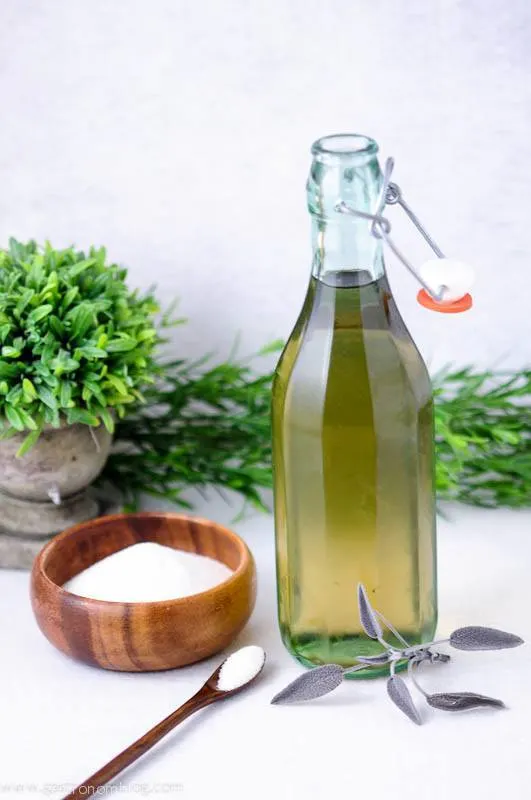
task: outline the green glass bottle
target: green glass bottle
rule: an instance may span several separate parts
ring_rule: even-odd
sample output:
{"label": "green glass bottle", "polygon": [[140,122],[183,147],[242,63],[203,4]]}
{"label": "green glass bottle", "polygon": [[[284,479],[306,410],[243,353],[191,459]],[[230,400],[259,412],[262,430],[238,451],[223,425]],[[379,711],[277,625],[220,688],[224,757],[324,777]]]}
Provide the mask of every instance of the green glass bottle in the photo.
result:
{"label": "green glass bottle", "polygon": [[[425,365],[397,309],[385,273],[381,243],[371,234],[369,221],[336,212],[339,200],[360,211],[374,211],[382,182],[375,141],[363,136],[351,134],[326,137],[315,143],[307,187],[313,234],[313,270],[303,308],[279,361],[273,388],[273,454],[279,624],[284,644],[299,661],[308,666],[330,663],[351,666],[358,655],[381,653],[381,646],[363,634],[357,613],[356,586],[362,581],[374,607],[384,614],[411,644],[432,639],[437,619],[436,589],[433,406],[430,381]],[[372,667],[355,675],[376,674]]]}

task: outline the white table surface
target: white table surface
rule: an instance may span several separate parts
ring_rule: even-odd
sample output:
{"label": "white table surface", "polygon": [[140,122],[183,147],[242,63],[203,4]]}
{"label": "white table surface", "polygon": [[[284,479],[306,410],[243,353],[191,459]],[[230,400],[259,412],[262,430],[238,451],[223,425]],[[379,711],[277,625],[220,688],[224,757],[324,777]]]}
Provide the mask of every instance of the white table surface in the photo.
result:
{"label": "white table surface", "polygon": [[[257,560],[259,587],[257,607],[248,626],[234,646],[257,642],[268,652],[267,670],[254,688],[236,698],[203,711],[189,720],[107,789],[105,795],[132,798],[181,797],[185,800],[312,800],[320,798],[425,798],[432,800],[523,798],[531,797],[531,647],[482,654],[454,652],[452,663],[427,670],[424,679],[427,689],[475,691],[502,698],[510,708],[502,711],[481,710],[460,714],[437,712],[423,705],[425,724],[418,729],[389,702],[383,681],[347,682],[329,696],[304,706],[270,706],[269,699],[302,670],[284,650],[277,631],[272,519],[262,515],[235,526],[248,542]],[[59,798],[193,694],[220,659],[176,671],[156,674],[124,674],[101,671],[69,660],[51,647],[38,630],[28,602],[28,574],[0,569],[0,800],[18,797]],[[481,511],[462,507],[451,510],[452,519],[439,520],[440,634],[470,623],[506,628],[531,641],[531,512]],[[224,522],[231,518],[227,509],[212,507],[199,509]]]}

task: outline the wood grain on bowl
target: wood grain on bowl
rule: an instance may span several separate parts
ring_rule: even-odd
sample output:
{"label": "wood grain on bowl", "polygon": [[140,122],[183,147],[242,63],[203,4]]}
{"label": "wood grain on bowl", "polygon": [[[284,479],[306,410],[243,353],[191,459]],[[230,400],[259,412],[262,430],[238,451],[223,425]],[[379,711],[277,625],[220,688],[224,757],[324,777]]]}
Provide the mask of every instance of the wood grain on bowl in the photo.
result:
{"label": "wood grain on bowl", "polygon": [[[86,663],[112,670],[133,671],[161,670],[187,665],[208,657],[228,646],[246,623],[254,607],[256,592],[256,576],[253,558],[244,542],[233,532],[216,523],[179,514],[146,512],[103,517],[71,528],[50,541],[35,560],[31,577],[32,606],[39,626],[49,641],[66,654]],[[68,580],[93,564],[127,546],[146,540],[217,559],[233,570],[233,575],[224,582],[202,593],[172,600],[147,603],[116,603],[84,598],[65,591],[62,587]]]}

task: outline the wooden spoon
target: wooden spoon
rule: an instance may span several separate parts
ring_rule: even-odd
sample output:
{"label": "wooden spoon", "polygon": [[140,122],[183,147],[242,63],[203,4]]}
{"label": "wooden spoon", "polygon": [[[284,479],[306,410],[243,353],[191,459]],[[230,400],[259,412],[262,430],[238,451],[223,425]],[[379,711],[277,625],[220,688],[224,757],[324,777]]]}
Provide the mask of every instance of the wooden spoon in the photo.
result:
{"label": "wooden spoon", "polygon": [[[251,684],[262,671],[265,661],[265,652],[260,648],[254,646],[240,650],[228,656],[212,674],[198,692],[181,706],[146,733],[67,795],[62,800],[84,800],[110,781],[142,756],[179,724],[197,711],[217,701],[233,696]],[[220,688],[223,684],[220,680],[220,672],[230,659],[248,649],[261,651],[262,659],[260,664],[259,652],[255,652],[255,668],[251,675],[244,675],[243,682],[226,689]]]}

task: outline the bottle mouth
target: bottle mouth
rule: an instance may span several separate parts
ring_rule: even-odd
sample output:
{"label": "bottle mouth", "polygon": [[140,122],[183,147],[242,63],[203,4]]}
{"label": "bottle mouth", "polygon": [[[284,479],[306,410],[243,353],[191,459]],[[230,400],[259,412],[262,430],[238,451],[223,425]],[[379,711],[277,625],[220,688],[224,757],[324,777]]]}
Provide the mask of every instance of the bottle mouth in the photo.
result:
{"label": "bottle mouth", "polygon": [[343,133],[325,136],[317,140],[312,146],[311,150],[313,157],[319,160],[326,161],[341,159],[364,159],[372,157],[378,153],[378,146],[376,141],[364,135],[360,134]]}

